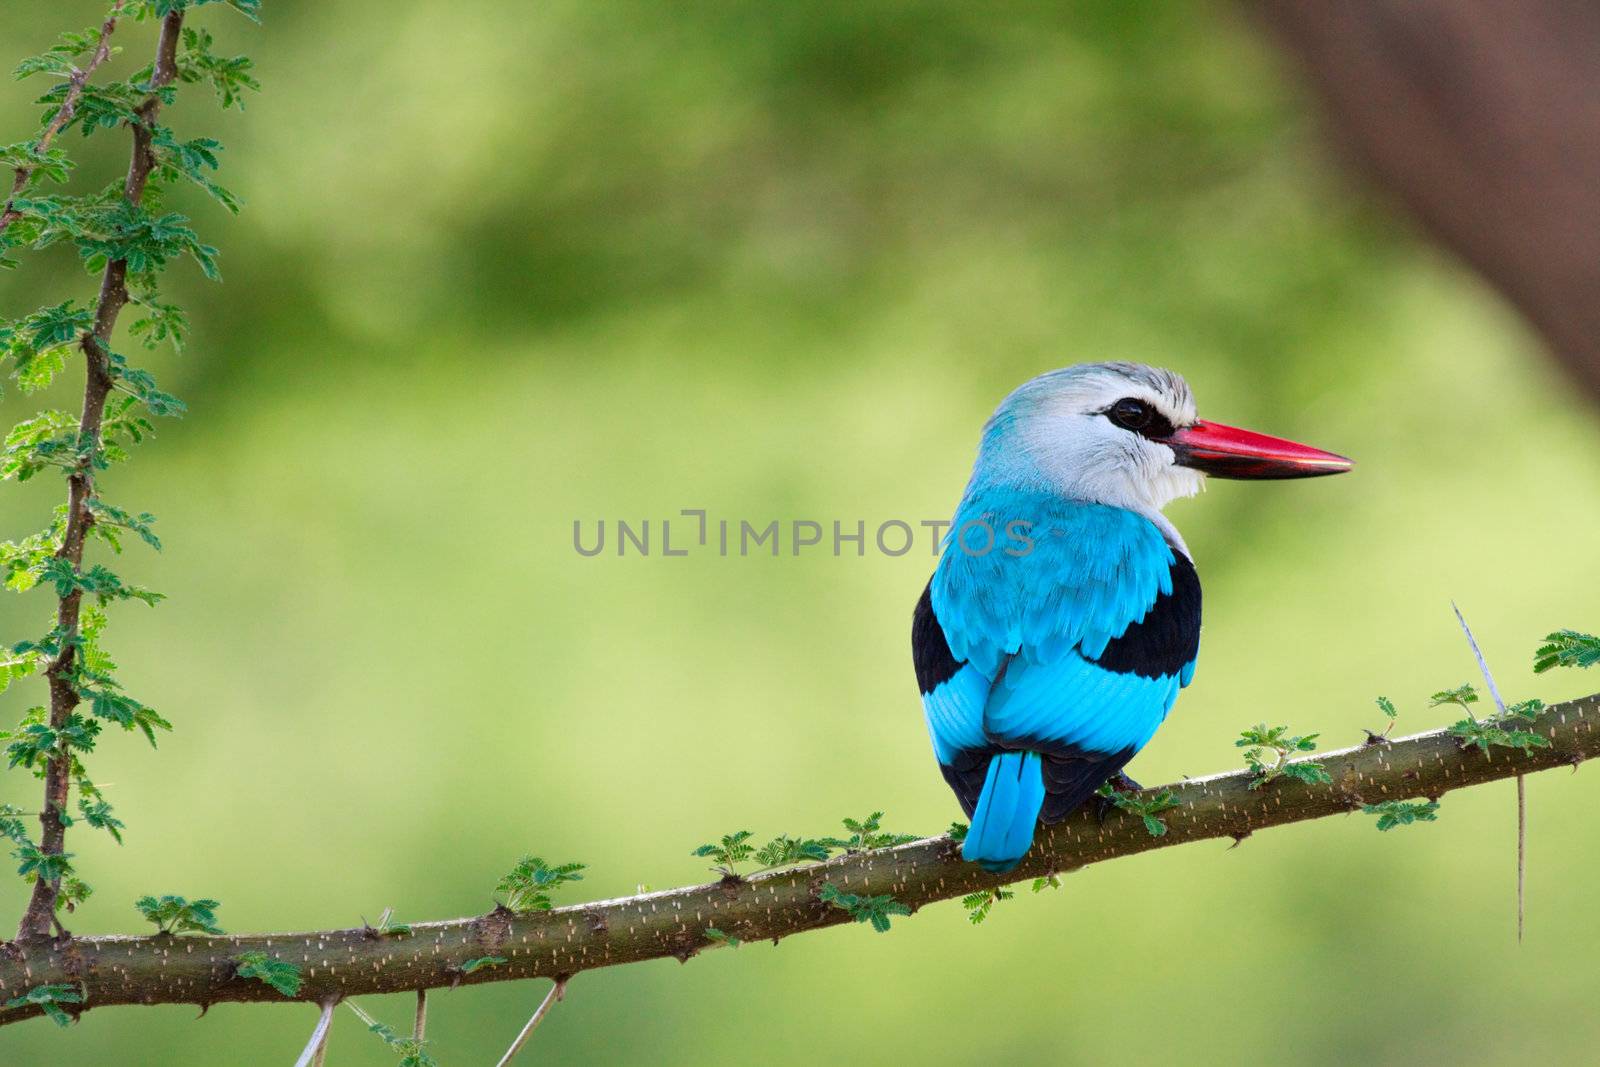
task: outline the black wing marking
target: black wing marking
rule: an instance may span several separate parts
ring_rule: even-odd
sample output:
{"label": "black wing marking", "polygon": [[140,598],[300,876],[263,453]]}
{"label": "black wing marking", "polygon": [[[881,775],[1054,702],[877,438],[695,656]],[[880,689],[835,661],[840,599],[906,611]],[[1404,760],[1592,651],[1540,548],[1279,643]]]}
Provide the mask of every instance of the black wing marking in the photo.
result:
{"label": "black wing marking", "polygon": [[1123,635],[1109,642],[1100,657],[1092,662],[1106,669],[1151,678],[1177,675],[1195,660],[1198,653],[1201,619],[1201,587],[1193,564],[1181,550],[1174,549],[1171,572],[1173,592],[1160,594],[1142,619],[1129,626]]}
{"label": "black wing marking", "polygon": [[931,577],[914,610],[912,633],[912,650],[915,671],[920,693],[926,695],[955,674],[963,664],[954,658],[942,628],[934,614],[931,603]]}

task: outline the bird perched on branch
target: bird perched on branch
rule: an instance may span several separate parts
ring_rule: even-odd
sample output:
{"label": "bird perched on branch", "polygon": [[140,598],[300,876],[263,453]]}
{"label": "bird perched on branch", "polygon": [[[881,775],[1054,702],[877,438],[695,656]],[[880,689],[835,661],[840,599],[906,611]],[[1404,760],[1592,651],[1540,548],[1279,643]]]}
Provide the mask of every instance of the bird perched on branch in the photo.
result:
{"label": "bird perched on branch", "polygon": [[1195,672],[1201,620],[1201,587],[1185,542],[1161,510],[1169,501],[1199,492],[1205,475],[1245,479],[1301,478],[1344,472],[1353,466],[1347,458],[1293,442],[1201,420],[1186,382],[1175,373],[1135,363],[1100,363],[1072,366],[1033,378],[1006,397],[985,426],[972,475],[945,539],[941,558],[914,611],[912,639],[915,671],[938,763],[971,822],[962,855],[996,872],[1013,869],[1031,846],[1037,823],[1055,823],[1085,802],[1147,743]]}

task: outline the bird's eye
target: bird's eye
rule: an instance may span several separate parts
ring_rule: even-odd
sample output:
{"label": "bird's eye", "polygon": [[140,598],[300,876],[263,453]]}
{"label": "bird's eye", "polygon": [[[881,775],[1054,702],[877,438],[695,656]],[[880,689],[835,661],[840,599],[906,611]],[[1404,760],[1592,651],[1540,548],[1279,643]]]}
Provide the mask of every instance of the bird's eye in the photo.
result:
{"label": "bird's eye", "polygon": [[1107,412],[1108,417],[1118,426],[1133,432],[1140,432],[1149,428],[1155,413],[1152,407],[1144,401],[1134,398],[1124,398],[1113,404]]}

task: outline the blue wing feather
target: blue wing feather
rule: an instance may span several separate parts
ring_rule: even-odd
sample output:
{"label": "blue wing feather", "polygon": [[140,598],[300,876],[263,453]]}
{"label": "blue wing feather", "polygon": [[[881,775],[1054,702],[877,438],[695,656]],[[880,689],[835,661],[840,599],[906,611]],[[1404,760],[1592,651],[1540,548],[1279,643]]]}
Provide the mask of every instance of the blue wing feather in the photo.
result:
{"label": "blue wing feather", "polygon": [[[976,489],[962,502],[929,590],[931,609],[960,671],[924,695],[925,712],[938,759],[948,768],[957,752],[1028,750],[1087,760],[1094,766],[1113,768],[1148,741],[1194,673],[1192,646],[1182,661],[1143,672],[1095,663],[1163,598],[1174,596],[1174,573],[1186,566],[1151,520],[1125,509],[1062,499],[1053,495],[996,486]],[[981,521],[998,533],[1016,519],[1027,523],[1033,549],[1017,555],[1002,535],[984,556],[963,550],[957,540],[964,525]],[[1191,647],[1198,634],[1198,583],[1193,584],[1193,618],[1177,628]]]}

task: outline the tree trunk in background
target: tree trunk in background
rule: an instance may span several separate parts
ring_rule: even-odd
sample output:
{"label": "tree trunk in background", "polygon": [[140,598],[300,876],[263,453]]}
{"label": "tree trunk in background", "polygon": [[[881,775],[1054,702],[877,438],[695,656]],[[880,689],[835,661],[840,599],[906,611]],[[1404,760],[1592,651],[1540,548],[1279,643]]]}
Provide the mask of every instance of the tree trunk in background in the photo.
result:
{"label": "tree trunk in background", "polygon": [[1525,314],[1576,378],[1600,401],[1600,4],[1587,0],[1388,0],[1254,0],[1253,9],[1306,69],[1341,141],[1437,238],[1464,258]]}

